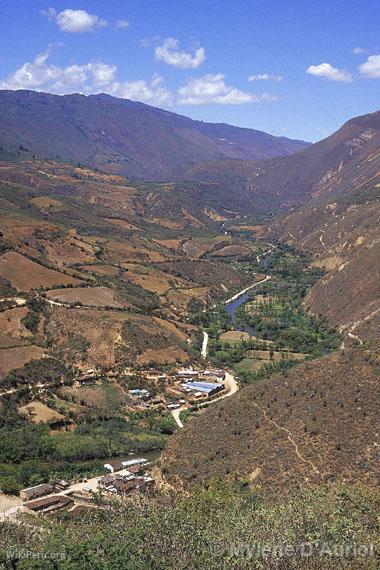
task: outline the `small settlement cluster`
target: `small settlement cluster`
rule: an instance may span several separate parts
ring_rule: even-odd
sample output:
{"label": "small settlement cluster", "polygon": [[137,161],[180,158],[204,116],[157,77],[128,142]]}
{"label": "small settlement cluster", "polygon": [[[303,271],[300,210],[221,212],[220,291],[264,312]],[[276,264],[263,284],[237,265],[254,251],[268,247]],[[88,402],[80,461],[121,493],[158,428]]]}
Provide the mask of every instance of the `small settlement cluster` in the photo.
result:
{"label": "small settlement cluster", "polygon": [[138,374],[150,382],[164,381],[165,385],[165,391],[159,395],[153,396],[151,392],[147,388],[133,389],[129,389],[129,394],[133,398],[135,406],[146,408],[161,406],[171,410],[178,408],[187,404],[192,405],[213,398],[216,394],[220,395],[225,389],[224,381],[225,377],[225,370],[213,369],[195,370],[191,368],[187,369],[178,369],[174,373],[169,375],[150,370],[144,371],[140,371]]}
{"label": "small settlement cluster", "polygon": [[62,510],[73,509],[78,505],[94,506],[94,493],[102,493],[116,495],[126,495],[136,491],[151,492],[154,487],[154,480],[146,471],[150,464],[144,457],[122,461],[109,460],[104,466],[105,474],[89,479],[82,479],[78,482],[69,483],[63,480],[42,484],[21,490],[20,494],[23,504],[19,510],[41,514],[50,514]]}

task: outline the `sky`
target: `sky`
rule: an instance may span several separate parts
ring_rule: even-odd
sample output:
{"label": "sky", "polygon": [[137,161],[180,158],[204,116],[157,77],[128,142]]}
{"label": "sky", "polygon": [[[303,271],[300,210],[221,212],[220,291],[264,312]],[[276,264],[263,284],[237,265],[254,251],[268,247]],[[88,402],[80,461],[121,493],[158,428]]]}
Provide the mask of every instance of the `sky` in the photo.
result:
{"label": "sky", "polygon": [[327,137],[351,117],[380,109],[380,0],[374,0],[48,0],[0,0],[0,89],[29,89],[59,94],[78,93],[90,94],[103,92],[114,96],[140,101],[203,121],[228,123],[265,131],[280,136],[314,141]]}

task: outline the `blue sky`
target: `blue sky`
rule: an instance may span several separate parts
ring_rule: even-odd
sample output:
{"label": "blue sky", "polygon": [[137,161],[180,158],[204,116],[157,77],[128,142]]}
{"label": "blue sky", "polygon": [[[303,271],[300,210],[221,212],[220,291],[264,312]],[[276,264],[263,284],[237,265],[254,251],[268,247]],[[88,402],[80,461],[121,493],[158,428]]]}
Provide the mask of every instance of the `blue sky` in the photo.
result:
{"label": "blue sky", "polygon": [[25,88],[62,94],[74,92],[93,93],[103,92],[141,101],[201,120],[235,124],[294,138],[317,140],[330,134],[351,117],[380,109],[380,0],[217,0],[109,0],[105,1],[1,0],[0,88],[16,89]]}

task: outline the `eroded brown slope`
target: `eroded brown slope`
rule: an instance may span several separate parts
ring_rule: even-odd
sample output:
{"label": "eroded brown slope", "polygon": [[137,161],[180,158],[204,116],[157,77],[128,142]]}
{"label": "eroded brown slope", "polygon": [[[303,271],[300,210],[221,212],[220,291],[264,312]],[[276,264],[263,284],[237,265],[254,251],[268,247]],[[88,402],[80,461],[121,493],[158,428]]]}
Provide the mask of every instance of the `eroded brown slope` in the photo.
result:
{"label": "eroded brown slope", "polygon": [[238,160],[211,161],[193,165],[190,169],[178,171],[178,177],[187,180],[196,180],[204,183],[204,199],[217,206],[217,194],[223,197],[225,207],[235,209],[245,213],[249,210],[266,215],[268,211],[273,212],[288,210],[314,199],[324,200],[360,187],[380,171],[380,111],[352,119],[331,136],[291,156],[255,162]]}
{"label": "eroded brown slope", "polygon": [[[314,253],[314,265],[325,269],[327,273],[311,290],[305,300],[305,307],[314,313],[326,316],[331,324],[348,334],[348,340],[359,342],[373,335],[372,328],[368,326],[373,319],[380,321],[380,175],[375,175],[372,180],[356,190],[344,194],[336,199],[320,204],[313,202],[290,213],[273,224],[271,229],[275,234],[302,249],[308,249]],[[357,332],[360,327],[361,335]]]}
{"label": "eroded brown slope", "polygon": [[263,380],[243,389],[234,396],[212,406],[199,417],[192,420],[170,441],[162,462],[169,478],[180,478],[184,483],[193,484],[215,476],[234,476],[268,487],[301,484],[305,482],[337,481],[361,481],[374,486],[379,483],[379,443],[378,438],[380,355],[379,350],[358,348],[345,353],[340,353],[298,366],[285,373]]}

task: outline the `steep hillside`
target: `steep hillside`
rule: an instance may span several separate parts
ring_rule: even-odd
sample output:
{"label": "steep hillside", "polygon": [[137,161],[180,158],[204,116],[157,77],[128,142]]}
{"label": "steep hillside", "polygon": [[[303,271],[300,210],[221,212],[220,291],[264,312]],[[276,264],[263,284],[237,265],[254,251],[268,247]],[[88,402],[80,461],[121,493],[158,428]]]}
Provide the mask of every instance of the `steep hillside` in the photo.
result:
{"label": "steep hillside", "polygon": [[289,371],[255,383],[243,389],[233,397],[218,403],[187,424],[185,429],[172,438],[165,452],[163,460],[169,478],[192,484],[203,481],[214,476],[232,476],[266,488],[285,487],[311,482],[316,483],[332,481],[352,482],[359,480],[370,485],[378,485],[378,418],[380,355],[378,348],[360,348],[299,365]]}
{"label": "steep hillside", "polygon": [[140,103],[111,97],[103,94],[87,96],[77,94],[62,96],[26,91],[0,91],[0,157],[7,159],[18,156],[29,159],[33,154],[39,157],[78,162],[110,172],[117,173],[134,178],[157,179],[171,179],[173,169],[198,163],[202,161],[229,158],[255,160],[290,154],[306,147],[307,143],[274,136],[255,130],[235,127],[225,124],[213,124],[197,121]]}
{"label": "steep hillside", "polygon": [[255,246],[241,244],[240,240],[225,235],[196,202],[190,193],[169,184],[133,183],[119,176],[105,174],[64,164],[36,160],[0,164],[0,284],[3,324],[0,361],[5,363],[0,377],[31,360],[25,342],[48,348],[47,353],[58,354],[65,362],[80,367],[125,367],[132,360],[137,367],[153,364],[167,365],[190,360],[199,338],[199,330],[185,321],[189,306],[205,305],[251,283],[252,278],[248,272],[242,272],[215,257],[216,253],[228,247],[255,257]]}
{"label": "steep hillside", "polygon": [[232,160],[202,163],[178,172],[178,177],[184,180],[195,180],[203,182],[208,190],[220,193],[230,208],[235,200],[239,212],[244,212],[242,205],[245,201],[247,207],[265,215],[269,212],[276,212],[290,209],[311,200],[321,200],[359,188],[380,170],[380,111],[350,120],[334,134],[302,151],[288,157],[281,157],[259,162]]}
{"label": "steep hillside", "polygon": [[274,222],[271,228],[274,234],[302,249],[306,249],[314,253],[313,265],[324,269],[327,273],[311,290],[305,300],[305,307],[314,313],[325,315],[331,324],[347,334],[347,343],[360,343],[368,337],[373,337],[376,326],[372,321],[380,323],[380,175],[376,174],[371,181],[356,189],[319,204],[314,201],[307,205],[299,208]]}

